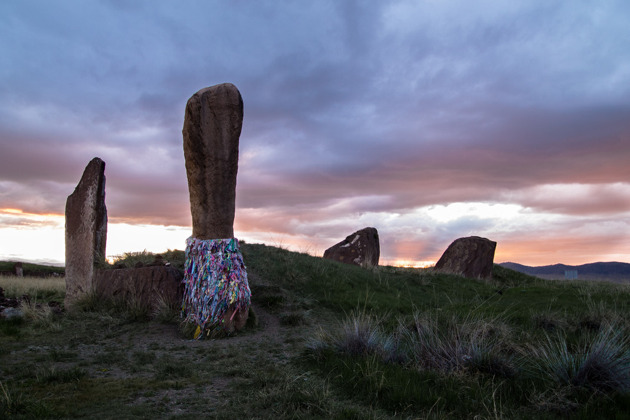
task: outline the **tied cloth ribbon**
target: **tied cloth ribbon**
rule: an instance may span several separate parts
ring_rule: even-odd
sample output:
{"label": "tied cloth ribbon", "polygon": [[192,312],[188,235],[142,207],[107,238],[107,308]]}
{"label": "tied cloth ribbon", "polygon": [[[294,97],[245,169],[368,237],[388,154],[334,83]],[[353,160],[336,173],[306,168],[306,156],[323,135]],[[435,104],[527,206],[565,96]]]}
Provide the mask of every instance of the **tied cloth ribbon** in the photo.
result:
{"label": "tied cloth ribbon", "polygon": [[236,238],[204,240],[191,237],[187,239],[185,270],[183,281],[185,285],[182,306],[182,314],[186,321],[197,325],[196,338],[201,338],[203,332],[222,328],[226,311],[233,309],[232,319],[236,313],[249,307],[251,300],[251,291],[249,287],[245,265]]}

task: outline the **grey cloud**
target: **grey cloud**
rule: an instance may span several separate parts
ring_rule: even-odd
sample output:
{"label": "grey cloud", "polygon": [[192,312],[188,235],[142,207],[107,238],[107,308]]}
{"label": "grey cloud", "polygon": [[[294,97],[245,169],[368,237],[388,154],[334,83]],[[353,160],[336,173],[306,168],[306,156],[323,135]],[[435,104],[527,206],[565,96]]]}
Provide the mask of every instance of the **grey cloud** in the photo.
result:
{"label": "grey cloud", "polygon": [[[542,2],[515,2],[474,6],[467,2],[393,2],[378,5],[359,2],[317,2],[302,4],[198,2],[174,6],[169,2],[89,2],[81,9],[72,2],[12,2],[0,5],[0,80],[0,189],[2,202],[48,212],[61,208],[90,158],[97,155],[107,161],[108,205],[113,219],[184,225],[190,224],[181,138],[185,102],[196,90],[219,82],[235,82],[244,97],[245,107],[237,197],[238,209],[249,215],[242,225],[280,233],[314,235],[325,239],[340,229],[339,214],[402,213],[421,206],[458,201],[511,201],[535,208],[571,213],[573,207],[512,193],[551,183],[610,184],[630,180],[628,139],[630,134],[628,37],[623,17],[628,10],[626,3],[614,2],[589,7]],[[431,245],[459,232],[483,228],[470,219],[459,226],[443,226],[443,233],[427,228],[420,249],[435,251]],[[585,212],[614,212],[626,205],[613,194],[598,194],[600,204],[583,207]],[[255,226],[255,211],[264,212],[268,221]]]}

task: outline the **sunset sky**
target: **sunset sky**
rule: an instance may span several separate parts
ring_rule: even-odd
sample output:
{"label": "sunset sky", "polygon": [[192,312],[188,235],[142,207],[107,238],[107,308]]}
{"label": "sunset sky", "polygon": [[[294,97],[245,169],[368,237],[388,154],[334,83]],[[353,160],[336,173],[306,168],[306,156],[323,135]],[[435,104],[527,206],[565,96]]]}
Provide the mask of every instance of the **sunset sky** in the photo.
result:
{"label": "sunset sky", "polygon": [[455,238],[477,235],[497,241],[495,262],[512,261],[528,265],[577,264],[599,261],[630,262],[630,11],[629,1],[452,1],[422,0],[398,1],[241,1],[5,0],[0,3],[0,260],[64,262],[64,205],[89,161],[97,155],[106,162],[106,203],[109,215],[108,256],[128,251],[184,249],[191,223],[181,132],[186,100],[199,89],[228,81],[238,86],[245,104],[240,147],[235,234],[239,238],[318,255],[353,232],[371,225],[379,230],[382,264],[433,264]]}

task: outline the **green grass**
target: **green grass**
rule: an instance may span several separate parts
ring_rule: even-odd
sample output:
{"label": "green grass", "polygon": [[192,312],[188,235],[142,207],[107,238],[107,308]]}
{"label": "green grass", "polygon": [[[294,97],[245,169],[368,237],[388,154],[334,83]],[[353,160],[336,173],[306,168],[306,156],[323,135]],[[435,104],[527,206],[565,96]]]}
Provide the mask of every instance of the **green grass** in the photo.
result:
{"label": "green grass", "polygon": [[22,277],[12,276],[0,276],[0,286],[4,291],[4,295],[11,298],[20,297],[24,295],[28,295],[32,298],[41,302],[46,302],[54,300],[59,301],[63,301],[65,294],[65,280],[61,277],[40,277],[26,276]]}
{"label": "green grass", "polygon": [[[542,280],[496,266],[492,281],[471,280],[424,270],[387,267],[364,269],[268,246],[243,244],[242,249],[250,278],[254,308],[248,328],[235,336],[212,340],[192,341],[171,307],[151,314],[132,302],[111,302],[88,297],[72,312],[55,315],[36,305],[25,308],[29,315],[22,320],[0,320],[0,417],[21,418],[238,418],[441,418],[626,418],[630,408],[630,350],[627,338],[630,327],[630,287],[623,285]],[[39,283],[26,287],[42,303],[50,294],[63,301],[63,288],[48,292],[52,283]],[[146,253],[123,255],[120,261],[132,267],[140,258],[153,261],[154,255]],[[171,251],[163,257],[175,266],[183,265],[182,251]],[[19,297],[24,289],[14,288],[11,293]]]}

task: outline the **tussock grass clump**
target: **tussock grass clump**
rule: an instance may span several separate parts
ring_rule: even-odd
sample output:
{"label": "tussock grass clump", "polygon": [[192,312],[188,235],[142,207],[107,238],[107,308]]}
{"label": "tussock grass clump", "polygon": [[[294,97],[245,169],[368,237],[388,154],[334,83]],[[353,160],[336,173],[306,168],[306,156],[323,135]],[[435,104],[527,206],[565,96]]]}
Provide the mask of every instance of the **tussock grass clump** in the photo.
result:
{"label": "tussock grass clump", "polygon": [[31,300],[24,300],[20,302],[19,309],[27,323],[40,330],[45,330],[53,332],[58,331],[62,328],[60,323],[58,321],[58,317],[50,306],[45,303],[37,303],[37,296]]}
{"label": "tussock grass clump", "polygon": [[179,320],[180,310],[177,306],[172,300],[159,294],[155,301],[151,314],[153,319],[159,322],[167,324],[175,322]]}
{"label": "tussock grass clump", "polygon": [[[126,298],[107,298],[95,293],[90,293],[78,299],[73,304],[71,312],[76,316],[81,314],[90,313],[105,315],[123,322],[139,322],[151,320],[152,315],[157,315],[152,313],[150,305],[133,295]],[[162,314],[157,314],[161,317],[168,317],[168,315]]]}
{"label": "tussock grass clump", "polygon": [[378,355],[385,360],[392,360],[396,358],[396,353],[397,349],[396,342],[392,335],[384,333],[379,321],[376,317],[361,311],[355,311],[335,327],[330,330],[320,329],[306,346],[312,351],[316,353],[323,350],[332,349],[338,352],[354,356]]}
{"label": "tussock grass clump", "polygon": [[47,325],[52,321],[54,314],[51,308],[47,305],[37,304],[37,299],[33,299],[35,300],[29,301],[25,300],[21,302],[19,307],[25,318],[37,324],[42,325]]}
{"label": "tussock grass clump", "polygon": [[136,266],[136,264],[140,263],[143,265],[147,265],[153,262],[155,259],[156,254],[150,252],[145,249],[145,250],[138,252],[126,252],[120,255],[114,256],[113,266],[116,266],[128,268],[132,268]]}
{"label": "tussock grass clump", "polygon": [[549,332],[559,330],[563,330],[568,327],[568,324],[565,316],[550,310],[545,310],[545,311],[533,313],[531,317],[535,327],[536,327]]}
{"label": "tussock grass clump", "polygon": [[468,318],[461,320],[455,317],[445,319],[441,319],[436,316],[429,316],[416,314],[412,328],[407,335],[408,347],[414,365],[420,369],[427,369],[442,372],[454,372],[469,369],[503,377],[511,377],[515,375],[516,369],[511,357],[503,352],[503,343],[509,331],[504,325],[482,319]]}
{"label": "tussock grass clump", "polygon": [[25,410],[26,406],[21,393],[15,393],[11,391],[0,381],[0,418],[8,418],[13,415],[23,414]]}
{"label": "tussock grass clump", "polygon": [[444,320],[437,317],[416,314],[412,326],[401,325],[396,332],[386,333],[383,329],[381,320],[364,312],[353,312],[334,329],[328,331],[321,329],[309,343],[308,348],[315,353],[331,350],[351,356],[376,356],[383,362],[408,365],[417,369],[448,373],[470,370],[505,377],[514,377],[517,369],[512,357],[505,352],[504,339],[509,333],[506,326],[480,319],[468,319],[460,320],[453,318]]}
{"label": "tussock grass clump", "polygon": [[43,402],[25,397],[23,393],[10,390],[8,386],[0,381],[0,418],[48,418],[57,417],[46,406]]}
{"label": "tussock grass clump", "polygon": [[625,392],[630,391],[630,339],[626,336],[624,331],[612,323],[581,345],[571,347],[563,335],[552,338],[546,335],[546,340],[538,347],[530,347],[534,357],[530,361],[529,372],[532,376],[546,379],[564,386],[580,387],[602,392],[608,392],[612,391]]}
{"label": "tussock grass clump", "polygon": [[48,367],[40,368],[36,373],[36,378],[37,382],[45,384],[46,383],[68,383],[77,382],[87,376],[87,371],[76,366],[68,369],[59,369],[54,366],[50,366]]}

